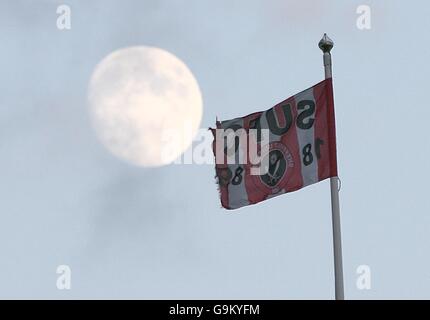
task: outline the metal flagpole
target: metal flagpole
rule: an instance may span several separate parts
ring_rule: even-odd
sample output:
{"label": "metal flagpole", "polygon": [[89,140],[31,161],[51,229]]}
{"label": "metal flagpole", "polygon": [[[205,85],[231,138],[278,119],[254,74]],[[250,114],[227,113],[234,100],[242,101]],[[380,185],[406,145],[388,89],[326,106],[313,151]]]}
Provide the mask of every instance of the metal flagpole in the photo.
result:
{"label": "metal flagpole", "polygon": [[[332,218],[333,240],[334,265],[335,277],[335,300],[344,300],[343,272],[342,261],[341,233],[340,214],[338,181],[338,177],[331,177],[330,180],[331,196]],[[323,52],[323,59],[326,79],[332,77],[332,67],[331,54],[330,52],[334,44],[332,40],[325,34],[319,43],[319,47]]]}

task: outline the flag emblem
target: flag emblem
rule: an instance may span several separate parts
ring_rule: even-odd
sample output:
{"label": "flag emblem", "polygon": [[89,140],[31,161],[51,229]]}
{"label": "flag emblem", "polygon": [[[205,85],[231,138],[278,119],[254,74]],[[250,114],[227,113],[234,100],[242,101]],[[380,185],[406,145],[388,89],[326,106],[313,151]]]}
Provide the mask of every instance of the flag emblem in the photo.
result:
{"label": "flag emblem", "polygon": [[283,143],[279,142],[272,142],[269,147],[269,153],[263,156],[269,158],[264,160],[266,160],[268,164],[268,168],[266,173],[261,175],[254,175],[251,177],[255,177],[255,183],[257,186],[259,181],[261,183],[266,187],[272,189],[271,193],[277,193],[282,186],[287,182],[286,178],[291,169],[287,168],[294,168],[294,163],[290,152],[287,147]]}

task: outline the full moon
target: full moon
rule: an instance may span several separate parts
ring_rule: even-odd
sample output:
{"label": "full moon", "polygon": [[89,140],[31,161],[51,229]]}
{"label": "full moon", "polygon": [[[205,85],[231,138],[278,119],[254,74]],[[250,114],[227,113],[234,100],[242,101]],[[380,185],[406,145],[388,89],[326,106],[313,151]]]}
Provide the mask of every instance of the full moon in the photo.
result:
{"label": "full moon", "polygon": [[88,90],[88,97],[90,113],[93,125],[100,141],[114,155],[128,162],[139,166],[152,167],[165,165],[172,162],[189,147],[200,125],[202,114],[202,96],[197,82],[190,70],[182,61],[172,54],[164,50],[152,47],[139,46],[121,49],[111,53],[102,60],[96,67],[91,77]]}

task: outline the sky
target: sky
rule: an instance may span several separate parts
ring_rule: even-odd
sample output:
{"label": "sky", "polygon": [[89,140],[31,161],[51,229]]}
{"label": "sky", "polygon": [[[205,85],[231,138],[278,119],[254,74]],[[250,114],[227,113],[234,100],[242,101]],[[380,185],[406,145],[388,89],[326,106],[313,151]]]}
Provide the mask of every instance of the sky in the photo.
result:
{"label": "sky", "polygon": [[[430,177],[430,145],[427,126],[430,113],[428,98],[430,7],[426,2],[390,0],[366,1],[292,0],[248,1],[154,1],[39,1],[5,0],[0,3],[0,36],[2,43],[0,54],[0,298],[82,299],[101,298],[138,299],[333,299],[334,283],[329,182],[325,181],[262,203],[231,212],[221,208],[212,165],[170,165],[159,168],[144,168],[131,165],[113,156],[101,145],[91,124],[87,99],[88,82],[97,63],[114,50],[135,45],[154,46],[171,52],[187,65],[197,80],[203,97],[202,129],[213,125],[216,117],[229,119],[266,109],[323,79],[322,55],[317,45],[325,31],[334,40],[333,65],[339,175],[342,182],[340,194],[345,293],[347,299],[430,299],[430,200],[427,181]],[[71,9],[71,30],[57,29],[57,6],[67,4]],[[360,4],[371,7],[371,30],[357,29],[357,8]],[[71,270],[71,290],[57,290],[58,265],[68,265]],[[357,286],[357,268],[362,265],[370,266],[372,288],[362,291]]]}

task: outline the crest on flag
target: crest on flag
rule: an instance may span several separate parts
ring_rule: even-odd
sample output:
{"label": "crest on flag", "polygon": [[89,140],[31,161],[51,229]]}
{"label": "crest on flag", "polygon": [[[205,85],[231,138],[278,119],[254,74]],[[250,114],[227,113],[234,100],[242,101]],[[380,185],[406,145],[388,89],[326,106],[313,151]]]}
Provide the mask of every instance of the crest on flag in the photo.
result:
{"label": "crest on flag", "polygon": [[[297,94],[285,100],[266,111],[254,113],[244,117],[223,121],[217,121],[216,129],[211,129],[214,136],[214,143],[213,147],[216,165],[216,174],[222,206],[227,209],[234,209],[257,203],[281,194],[294,191],[327,178],[337,176],[335,125],[332,84],[332,79],[328,78],[312,87]],[[252,157],[249,153],[254,149],[257,156]],[[255,158],[259,158],[259,163],[255,163]],[[255,167],[260,167],[256,174]]]}

